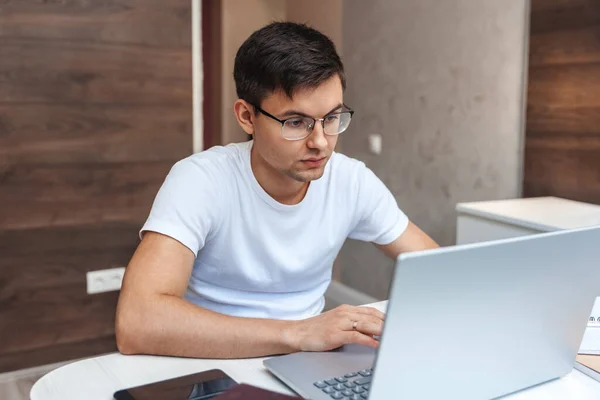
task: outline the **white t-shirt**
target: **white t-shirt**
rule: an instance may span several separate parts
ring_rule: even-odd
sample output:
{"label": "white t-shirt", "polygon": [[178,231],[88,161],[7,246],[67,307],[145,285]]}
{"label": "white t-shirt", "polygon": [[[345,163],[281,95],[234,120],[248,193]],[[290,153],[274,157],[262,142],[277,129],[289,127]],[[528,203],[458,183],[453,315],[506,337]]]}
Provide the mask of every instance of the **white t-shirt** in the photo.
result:
{"label": "white t-shirt", "polygon": [[324,293],[330,283],[333,262],[347,237],[387,245],[404,233],[409,220],[398,207],[394,197],[381,181],[361,162],[334,152],[321,178],[311,182],[304,199],[298,205],[284,205],[271,198],[257,182],[250,166],[251,142],[219,146],[193,155],[175,164],[158,192],[148,219],[140,232],[154,231],[174,238],[190,249],[196,257],[185,298],[201,307],[232,316],[281,319],[304,319],[321,313],[324,305]]}

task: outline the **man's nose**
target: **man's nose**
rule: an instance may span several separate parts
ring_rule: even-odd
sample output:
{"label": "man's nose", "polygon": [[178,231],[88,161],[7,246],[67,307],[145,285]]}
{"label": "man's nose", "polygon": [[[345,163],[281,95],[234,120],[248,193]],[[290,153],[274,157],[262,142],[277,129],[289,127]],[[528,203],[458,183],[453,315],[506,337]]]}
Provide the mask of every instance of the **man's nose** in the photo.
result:
{"label": "man's nose", "polygon": [[315,121],[310,134],[308,137],[307,145],[311,148],[322,149],[326,148],[328,143],[326,136],[324,132],[322,121]]}

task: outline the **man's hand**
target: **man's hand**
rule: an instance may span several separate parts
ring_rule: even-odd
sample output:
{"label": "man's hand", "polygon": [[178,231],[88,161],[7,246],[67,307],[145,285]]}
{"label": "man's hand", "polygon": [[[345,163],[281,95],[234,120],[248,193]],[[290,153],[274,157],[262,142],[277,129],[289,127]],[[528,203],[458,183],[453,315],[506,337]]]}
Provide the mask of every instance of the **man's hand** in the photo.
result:
{"label": "man's hand", "polygon": [[385,314],[374,308],[343,305],[334,309],[314,317],[293,323],[287,333],[292,347],[300,351],[328,351],[346,344],[358,344],[376,348],[380,344],[372,336],[381,336]]}

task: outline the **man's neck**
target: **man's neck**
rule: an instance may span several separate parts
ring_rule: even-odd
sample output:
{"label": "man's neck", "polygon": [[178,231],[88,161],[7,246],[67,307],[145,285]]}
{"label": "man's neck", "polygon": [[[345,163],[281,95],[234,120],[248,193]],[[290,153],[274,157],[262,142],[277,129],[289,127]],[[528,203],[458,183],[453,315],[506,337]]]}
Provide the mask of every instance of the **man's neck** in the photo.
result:
{"label": "man's neck", "polygon": [[254,150],[251,150],[251,170],[260,186],[275,200],[280,203],[287,205],[294,205],[300,203],[306,194],[310,183],[297,181],[286,175],[285,175],[269,166]]}

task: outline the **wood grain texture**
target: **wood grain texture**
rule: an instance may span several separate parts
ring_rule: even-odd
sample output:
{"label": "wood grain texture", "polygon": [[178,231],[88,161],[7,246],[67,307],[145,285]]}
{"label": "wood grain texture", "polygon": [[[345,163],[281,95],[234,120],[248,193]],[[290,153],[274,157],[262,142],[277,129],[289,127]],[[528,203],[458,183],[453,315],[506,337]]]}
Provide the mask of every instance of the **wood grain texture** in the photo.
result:
{"label": "wood grain texture", "polygon": [[155,195],[172,165],[172,161],[161,162],[60,164],[17,164],[0,173],[0,183],[4,189],[0,191],[0,203],[6,206],[0,209],[0,224],[6,229],[29,229],[44,226],[61,226],[120,221],[141,223],[147,216]]}
{"label": "wood grain texture", "polygon": [[181,156],[183,148],[191,152],[189,135],[192,130],[192,123],[189,116],[191,111],[186,107],[162,105],[153,106],[91,105],[82,103],[73,105],[53,104],[22,104],[16,105],[0,104],[0,161],[18,163],[100,163],[174,160]]}
{"label": "wood grain texture", "polygon": [[0,372],[115,351],[114,316],[118,292],[86,295],[86,271],[126,266],[139,241],[138,232],[149,212],[154,196],[172,165],[192,152],[191,4],[189,0],[144,0],[66,0],[62,1],[0,0],[0,189]]}
{"label": "wood grain texture", "polygon": [[600,204],[600,138],[594,138],[587,140],[576,138],[568,138],[547,136],[540,138],[528,138],[526,145],[525,173],[524,182],[526,190],[525,195],[530,197],[545,196],[556,196],[579,201]]}
{"label": "wood grain texture", "polygon": [[587,27],[581,27],[575,30],[570,31],[569,35],[565,35],[560,31],[551,31],[532,35],[530,39],[530,46],[529,67],[541,67],[562,64],[572,65],[582,63],[596,63],[600,62],[600,38],[596,27],[592,25]]}
{"label": "wood grain texture", "polygon": [[54,363],[58,360],[65,361],[78,359],[117,351],[116,340],[114,335],[104,337],[96,338],[84,341],[47,347],[30,351],[12,353],[0,356],[0,371],[9,371],[23,369],[33,366],[44,365]]}
{"label": "wood grain texture", "polygon": [[[58,228],[54,227],[0,232],[0,253],[4,255],[0,261],[0,343],[0,358],[7,354],[61,345],[113,335],[114,315],[118,292],[112,292],[93,295],[86,295],[86,271],[123,266],[127,264],[138,241],[137,225],[109,224]],[[21,244],[25,241],[29,244],[26,248]]]}
{"label": "wood grain texture", "polygon": [[570,31],[597,25],[600,21],[600,3],[596,0],[531,0],[531,19],[530,28],[532,36],[542,33],[549,32],[559,32]]}
{"label": "wood grain texture", "polygon": [[600,2],[593,0],[531,0],[531,29],[529,63],[523,192],[525,196],[554,196],[600,204],[600,95],[600,23]]}
{"label": "wood grain texture", "polygon": [[3,38],[0,52],[0,103],[44,102],[73,104],[79,102],[106,104],[164,104],[189,105],[191,100],[191,56],[187,51],[114,44],[109,45],[90,43]]}
{"label": "wood grain texture", "polygon": [[80,42],[87,44],[98,43],[141,46],[146,47],[161,47],[167,49],[179,48],[187,53],[191,45],[190,25],[191,13],[189,2],[156,0],[145,0],[141,3],[136,0],[70,0],[54,1],[24,0],[2,0],[0,4],[0,11],[2,15],[2,38],[34,38],[47,41]]}
{"label": "wood grain texture", "polygon": [[596,355],[583,355],[581,354],[577,356],[576,360],[580,363],[600,373],[600,356]]}

